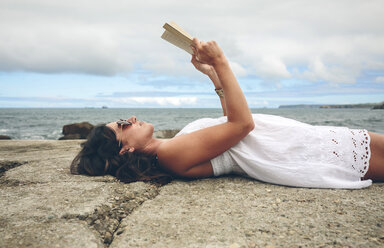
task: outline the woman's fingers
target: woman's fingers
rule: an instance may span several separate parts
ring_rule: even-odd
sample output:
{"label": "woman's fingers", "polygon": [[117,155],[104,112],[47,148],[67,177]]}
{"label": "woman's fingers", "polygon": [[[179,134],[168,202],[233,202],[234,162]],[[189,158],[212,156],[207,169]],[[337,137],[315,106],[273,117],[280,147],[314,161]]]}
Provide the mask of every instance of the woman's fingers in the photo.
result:
{"label": "woman's fingers", "polygon": [[193,54],[192,57],[191,62],[195,67],[196,68],[197,68],[198,62],[196,58],[196,55]]}
{"label": "woman's fingers", "polygon": [[197,38],[193,38],[192,42],[192,46],[197,50],[199,49],[200,42]]}
{"label": "woman's fingers", "polygon": [[194,64],[196,64],[198,62],[196,58],[196,55],[192,55],[191,63],[192,62]]}
{"label": "woman's fingers", "polygon": [[193,55],[195,55],[195,59],[197,62],[212,65],[215,59],[216,59],[222,56],[222,52],[220,48],[215,41],[204,42],[200,41],[196,38],[194,38],[191,47],[193,50]]}
{"label": "woman's fingers", "polygon": [[193,38],[192,43],[190,46],[192,48],[193,52],[193,54],[197,56],[198,52],[198,45],[200,42],[197,38]]}
{"label": "woman's fingers", "polygon": [[195,44],[191,44],[190,46],[193,52],[192,55],[196,55],[197,53],[197,51],[194,45]]}

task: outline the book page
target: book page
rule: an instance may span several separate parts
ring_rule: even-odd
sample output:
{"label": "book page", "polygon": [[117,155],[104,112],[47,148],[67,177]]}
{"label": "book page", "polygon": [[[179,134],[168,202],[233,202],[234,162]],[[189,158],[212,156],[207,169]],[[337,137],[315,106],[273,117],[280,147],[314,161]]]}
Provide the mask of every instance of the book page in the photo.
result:
{"label": "book page", "polygon": [[192,40],[186,41],[188,40],[184,39],[180,36],[178,36],[171,32],[167,30],[165,30],[161,37],[163,39],[180,48],[192,55],[193,53],[193,51],[190,46],[192,44]]}
{"label": "book page", "polygon": [[172,33],[173,33],[178,36],[182,36],[181,38],[186,40],[187,41],[191,40],[192,42],[193,38],[190,34],[185,31],[178,25],[174,22],[169,22],[164,24],[163,28]]}

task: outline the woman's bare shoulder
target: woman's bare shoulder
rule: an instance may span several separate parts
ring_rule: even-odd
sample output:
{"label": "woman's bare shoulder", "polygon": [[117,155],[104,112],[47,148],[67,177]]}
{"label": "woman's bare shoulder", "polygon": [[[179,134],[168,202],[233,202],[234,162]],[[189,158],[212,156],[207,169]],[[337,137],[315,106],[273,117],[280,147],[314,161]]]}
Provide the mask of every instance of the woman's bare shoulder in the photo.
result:
{"label": "woman's bare shoulder", "polygon": [[192,168],[193,167],[206,162],[227,150],[234,145],[238,143],[240,139],[246,135],[246,132],[242,130],[236,125],[228,122],[205,128],[189,133],[178,136],[164,142],[157,148],[157,155],[160,163],[166,168],[177,173],[182,173]]}
{"label": "woman's bare shoulder", "polygon": [[163,168],[179,176],[193,178],[209,177],[213,175],[212,168],[209,160],[203,158],[207,155],[202,154],[197,150],[194,151],[193,147],[202,146],[195,140],[196,133],[191,133],[189,134],[184,134],[170,139],[164,140],[163,138],[163,143],[159,147],[157,151],[157,155],[159,163]]}

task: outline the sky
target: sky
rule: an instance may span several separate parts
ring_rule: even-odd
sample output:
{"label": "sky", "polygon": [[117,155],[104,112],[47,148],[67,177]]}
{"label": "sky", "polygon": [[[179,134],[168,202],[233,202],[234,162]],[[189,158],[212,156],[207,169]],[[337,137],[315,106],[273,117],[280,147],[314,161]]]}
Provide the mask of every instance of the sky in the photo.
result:
{"label": "sky", "polygon": [[174,21],[193,36],[205,41],[216,40],[227,57],[250,106],[254,108],[274,108],[281,105],[300,104],[342,104],[380,102],[384,100],[384,2],[380,0],[223,0],[196,0],[192,1],[162,0],[137,1],[127,0],[69,0],[63,1],[41,0],[0,0],[0,108],[17,107],[74,107],[78,108],[107,106],[113,108],[191,108],[220,107],[220,103],[208,78],[195,70],[190,61],[190,54],[160,39],[165,21]]}

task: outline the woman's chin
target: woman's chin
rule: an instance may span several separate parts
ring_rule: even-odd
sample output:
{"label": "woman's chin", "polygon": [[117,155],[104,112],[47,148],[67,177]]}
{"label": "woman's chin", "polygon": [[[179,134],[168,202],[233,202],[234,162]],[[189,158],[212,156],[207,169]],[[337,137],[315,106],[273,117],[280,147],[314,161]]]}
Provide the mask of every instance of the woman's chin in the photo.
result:
{"label": "woman's chin", "polygon": [[154,128],[153,124],[147,123],[146,123],[151,130],[152,133],[154,133]]}

